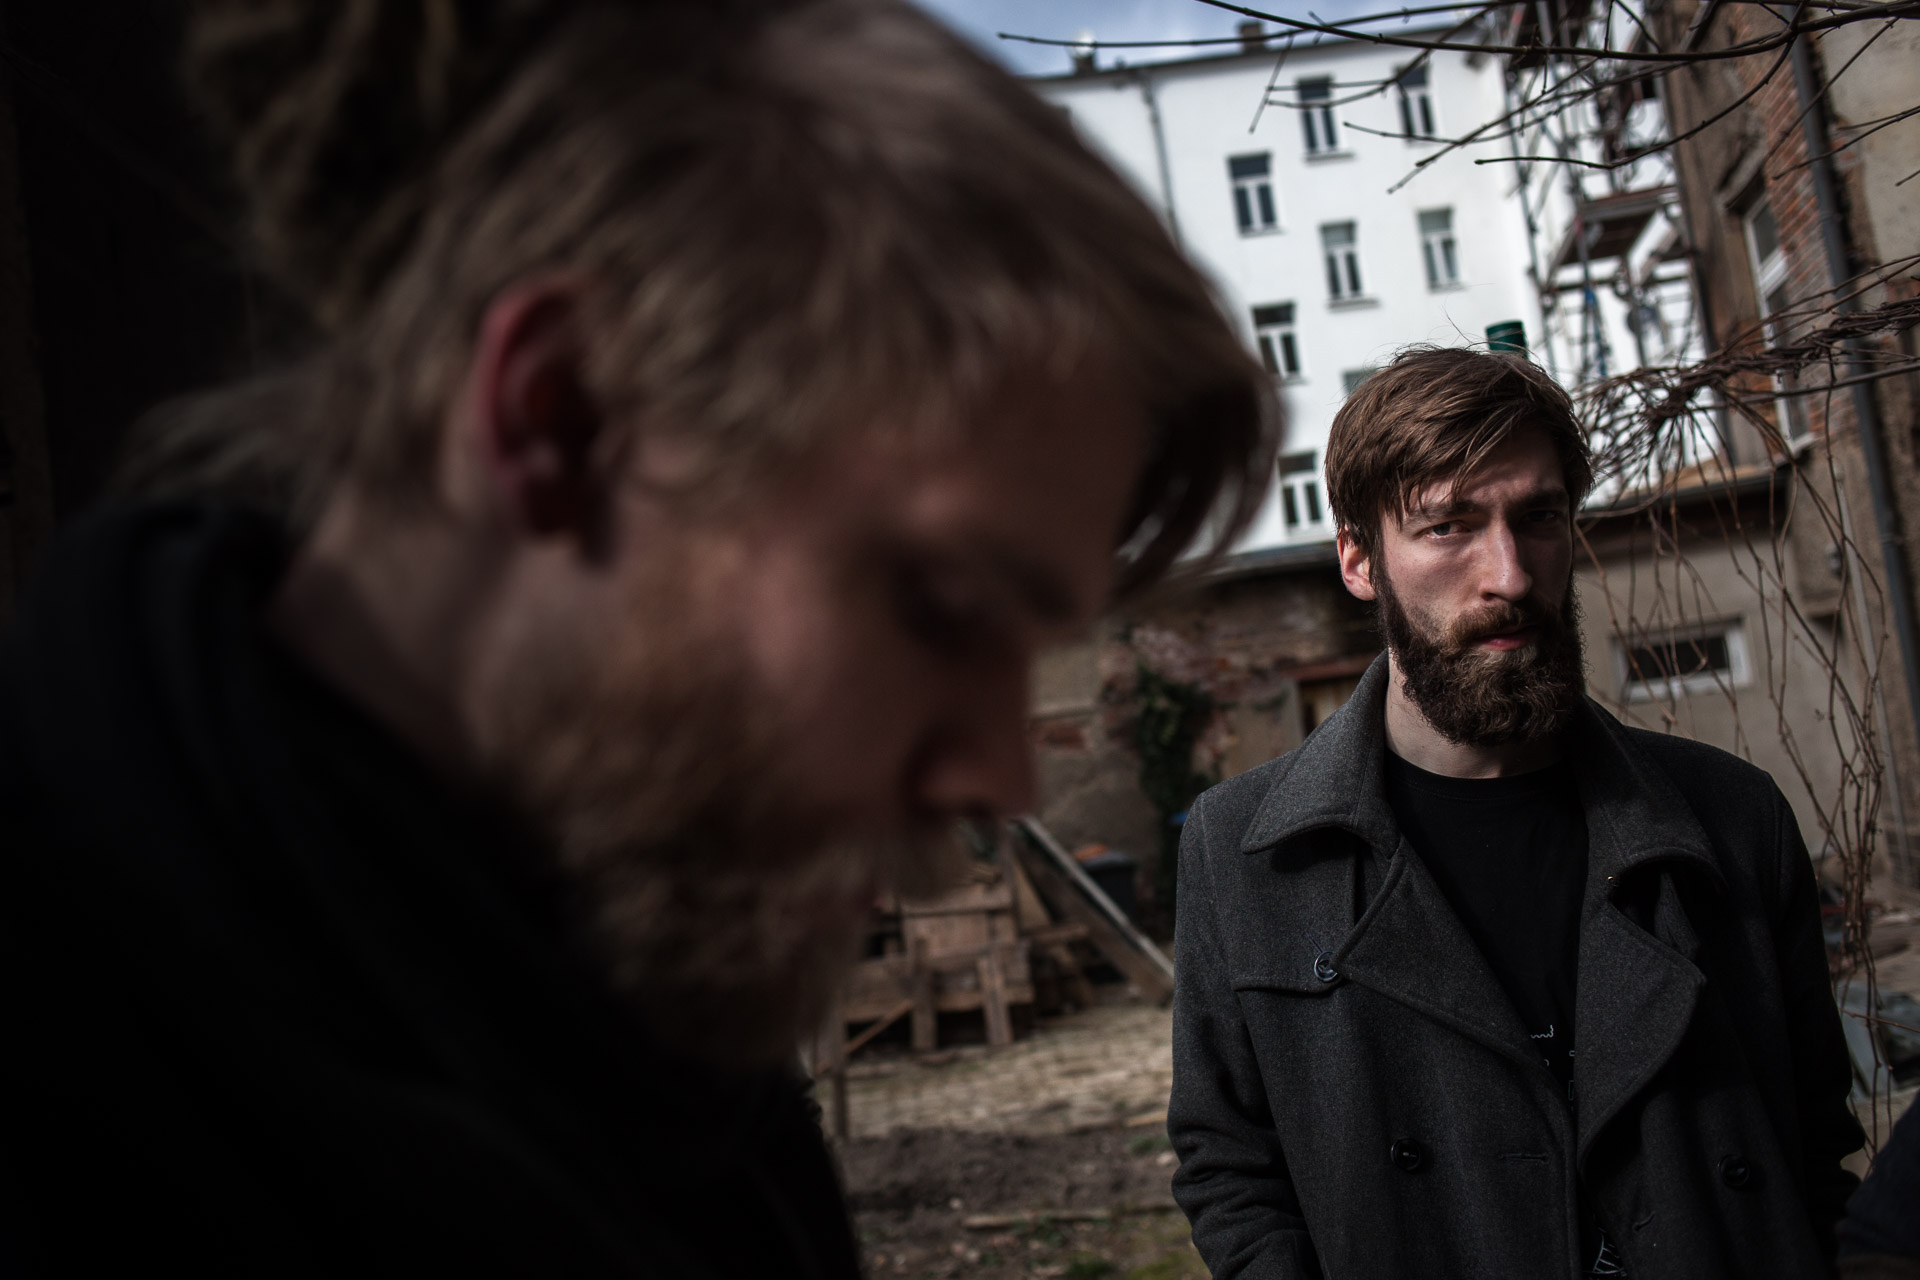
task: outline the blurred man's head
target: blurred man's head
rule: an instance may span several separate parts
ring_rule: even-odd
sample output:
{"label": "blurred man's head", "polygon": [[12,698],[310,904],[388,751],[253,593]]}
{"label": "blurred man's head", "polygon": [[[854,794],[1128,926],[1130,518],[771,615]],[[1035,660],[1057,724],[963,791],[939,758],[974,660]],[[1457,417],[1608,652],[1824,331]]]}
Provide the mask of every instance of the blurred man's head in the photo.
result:
{"label": "blurred man's head", "polygon": [[1487,746],[1549,738],[1565,724],[1584,686],[1584,670],[1572,573],[1572,516],[1592,483],[1592,460],[1567,395],[1546,374],[1523,358],[1462,349],[1416,348],[1405,352],[1355,390],[1335,417],[1326,454],[1329,495],[1338,525],[1343,579],[1355,596],[1378,601],[1382,631],[1407,697],[1436,731],[1456,745]]}
{"label": "blurred man's head", "polygon": [[1114,595],[1147,586],[1195,542],[1231,540],[1260,501],[1279,426],[1270,386],[1153,215],[1052,110],[918,13],[893,0],[436,4],[289,3],[215,5],[195,37],[196,79],[235,138],[264,253],[329,333],[323,351],[269,397],[299,411],[270,453],[304,539],[279,617],[296,645],[436,757],[508,794],[592,897],[595,934],[617,977],[669,1037],[717,1058],[766,1059],[815,1018],[876,883],[926,877],[929,845],[961,818],[993,818],[1031,805],[1025,675],[1035,650],[1085,627]]}

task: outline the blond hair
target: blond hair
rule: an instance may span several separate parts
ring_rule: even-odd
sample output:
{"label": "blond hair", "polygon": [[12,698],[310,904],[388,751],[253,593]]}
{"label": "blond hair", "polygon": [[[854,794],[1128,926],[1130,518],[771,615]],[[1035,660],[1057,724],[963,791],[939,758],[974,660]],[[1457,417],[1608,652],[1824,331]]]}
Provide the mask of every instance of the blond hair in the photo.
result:
{"label": "blond hair", "polygon": [[964,422],[1017,375],[1092,368],[1127,385],[1155,422],[1154,458],[1130,519],[1123,588],[1149,583],[1205,534],[1220,548],[1245,528],[1263,495],[1282,424],[1270,381],[1235,338],[1210,291],[1145,204],[1077,139],[1065,118],[916,10],[883,0],[201,0],[188,42],[187,77],[231,147],[265,268],[309,308],[327,342],[302,375],[275,383],[285,412],[274,443],[244,446],[245,457],[298,459],[287,489],[300,506],[342,480],[385,495],[421,497],[430,472],[436,429],[488,302],[517,277],[559,269],[592,281],[588,386],[613,411],[634,410],[702,434],[736,471],[791,455],[833,428]]}

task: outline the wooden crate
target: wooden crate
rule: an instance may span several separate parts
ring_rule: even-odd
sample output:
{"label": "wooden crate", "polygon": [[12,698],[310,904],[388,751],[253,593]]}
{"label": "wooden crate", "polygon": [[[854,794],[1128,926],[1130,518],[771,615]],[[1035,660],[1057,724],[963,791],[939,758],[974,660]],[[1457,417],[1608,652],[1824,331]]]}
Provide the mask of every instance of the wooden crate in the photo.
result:
{"label": "wooden crate", "polygon": [[936,1047],[938,1013],[981,1010],[986,1018],[989,1042],[996,1045],[1012,1042],[1011,1008],[1033,1003],[1034,991],[1029,944],[1017,928],[1014,887],[1001,875],[995,881],[970,883],[937,898],[896,904],[897,947],[885,939],[885,953],[860,963],[842,993],[841,1019],[850,1026],[896,1019],[907,1009],[913,1018],[913,1042],[916,1050]]}

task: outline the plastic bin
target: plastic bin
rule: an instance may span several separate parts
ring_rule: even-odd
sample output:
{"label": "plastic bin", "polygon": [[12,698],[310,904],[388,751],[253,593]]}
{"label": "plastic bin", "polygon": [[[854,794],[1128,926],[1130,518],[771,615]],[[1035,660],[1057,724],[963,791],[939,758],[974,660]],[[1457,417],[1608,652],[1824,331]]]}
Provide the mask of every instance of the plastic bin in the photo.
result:
{"label": "plastic bin", "polygon": [[1139,862],[1132,856],[1120,850],[1108,850],[1082,863],[1082,867],[1090,877],[1130,920],[1134,917],[1137,906],[1135,883]]}

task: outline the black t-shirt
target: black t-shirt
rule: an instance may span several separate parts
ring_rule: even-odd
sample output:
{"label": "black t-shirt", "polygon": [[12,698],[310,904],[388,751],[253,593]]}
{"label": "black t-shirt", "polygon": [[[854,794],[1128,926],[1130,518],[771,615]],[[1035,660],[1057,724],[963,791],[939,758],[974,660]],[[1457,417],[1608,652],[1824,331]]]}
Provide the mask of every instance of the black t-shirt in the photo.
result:
{"label": "black t-shirt", "polygon": [[1565,761],[1537,771],[1494,779],[1461,779],[1429,773],[1387,751],[1385,777],[1387,797],[1409,843],[1425,863],[1512,1002],[1544,1060],[1571,1097],[1579,917],[1587,870],[1587,835],[1584,814],[1571,770]]}

